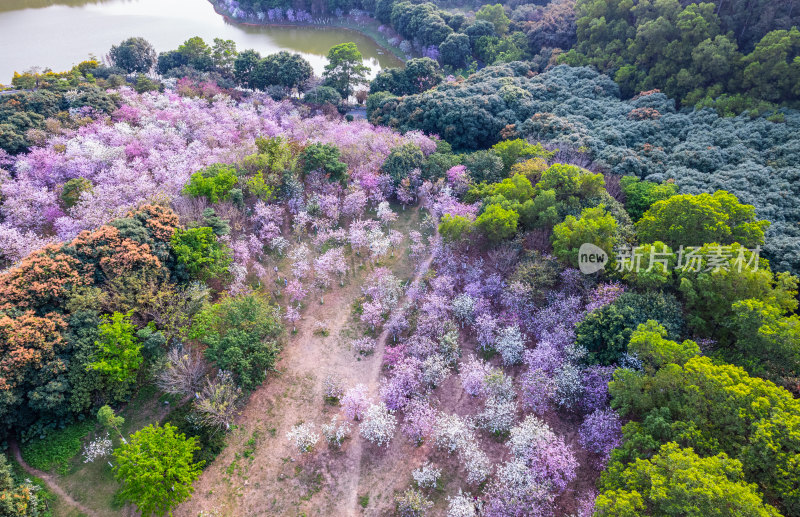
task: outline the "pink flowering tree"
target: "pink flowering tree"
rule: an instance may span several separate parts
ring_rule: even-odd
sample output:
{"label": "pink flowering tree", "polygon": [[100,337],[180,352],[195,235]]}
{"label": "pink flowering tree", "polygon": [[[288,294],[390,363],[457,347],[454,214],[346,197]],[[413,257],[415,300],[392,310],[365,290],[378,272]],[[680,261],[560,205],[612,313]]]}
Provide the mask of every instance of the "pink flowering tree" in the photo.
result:
{"label": "pink flowering tree", "polygon": [[352,420],[360,420],[369,406],[368,391],[367,386],[363,384],[359,384],[347,390],[340,400],[341,405],[344,412],[347,417]]}

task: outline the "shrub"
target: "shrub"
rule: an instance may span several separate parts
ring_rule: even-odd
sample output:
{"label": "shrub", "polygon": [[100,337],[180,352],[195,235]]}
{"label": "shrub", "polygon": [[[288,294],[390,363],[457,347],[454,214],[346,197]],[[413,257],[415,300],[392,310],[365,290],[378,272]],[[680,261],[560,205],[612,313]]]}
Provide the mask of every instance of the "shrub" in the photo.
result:
{"label": "shrub", "polygon": [[69,468],[69,461],[81,452],[82,445],[89,432],[95,428],[95,423],[88,420],[70,425],[62,429],[50,431],[46,436],[31,440],[21,446],[21,454],[26,463],[34,468],[48,473],[55,467],[60,474],[66,474]]}
{"label": "shrub", "polygon": [[320,438],[320,435],[314,431],[314,423],[303,423],[294,426],[287,432],[286,436],[289,441],[293,443],[294,447],[299,453],[304,454],[312,451]]}
{"label": "shrub", "polygon": [[403,494],[396,497],[397,512],[402,517],[423,517],[429,509],[434,506],[433,502],[427,499],[423,493],[415,489],[408,489]]}

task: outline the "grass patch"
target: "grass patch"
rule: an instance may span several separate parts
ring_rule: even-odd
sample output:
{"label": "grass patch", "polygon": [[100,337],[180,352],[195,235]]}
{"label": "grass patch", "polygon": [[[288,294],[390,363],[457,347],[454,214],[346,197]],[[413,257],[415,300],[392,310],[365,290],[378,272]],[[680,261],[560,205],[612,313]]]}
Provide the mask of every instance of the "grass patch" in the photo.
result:
{"label": "grass patch", "polygon": [[95,421],[83,421],[68,426],[64,428],[50,432],[45,438],[32,440],[21,447],[22,456],[26,463],[36,469],[47,472],[55,468],[59,474],[64,475],[69,472],[69,461],[81,452],[84,438],[96,427]]}

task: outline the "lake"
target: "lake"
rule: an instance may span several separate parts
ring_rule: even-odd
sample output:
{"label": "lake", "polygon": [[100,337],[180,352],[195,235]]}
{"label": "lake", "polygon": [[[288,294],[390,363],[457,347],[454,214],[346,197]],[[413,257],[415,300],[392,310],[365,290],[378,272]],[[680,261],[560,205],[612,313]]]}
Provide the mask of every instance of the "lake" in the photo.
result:
{"label": "lake", "polygon": [[0,83],[10,84],[14,71],[21,72],[35,66],[63,72],[92,55],[99,57],[105,56],[111,46],[131,36],[141,36],[151,42],[159,52],[174,49],[191,36],[202,36],[210,45],[215,37],[235,41],[239,50],[252,48],[264,55],[283,50],[298,52],[308,60],[318,75],[322,73],[329,47],[349,41],[356,42],[373,77],[381,68],[401,66],[401,61],[387,50],[383,50],[370,38],[354,31],[311,27],[270,27],[243,25],[230,22],[218,14],[207,0],[0,0]]}

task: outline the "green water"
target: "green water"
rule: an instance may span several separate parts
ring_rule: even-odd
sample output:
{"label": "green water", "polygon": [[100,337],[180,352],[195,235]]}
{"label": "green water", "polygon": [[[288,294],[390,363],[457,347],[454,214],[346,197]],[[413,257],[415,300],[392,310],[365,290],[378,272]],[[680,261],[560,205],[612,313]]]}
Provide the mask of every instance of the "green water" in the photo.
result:
{"label": "green water", "polygon": [[321,74],[328,49],[336,44],[352,41],[356,43],[373,75],[383,67],[400,66],[400,61],[388,51],[383,50],[369,37],[349,30],[308,27],[257,27],[231,23],[216,13],[208,0],[0,0],[0,83],[9,83],[14,71],[24,71],[34,66],[58,71],[65,70],[90,56],[103,57],[112,45],[130,36],[141,36],[148,40],[160,51],[173,49],[192,36],[200,36],[210,43],[215,37],[234,40],[240,50],[253,47],[264,55],[282,50],[296,51],[308,59],[317,74]]}

